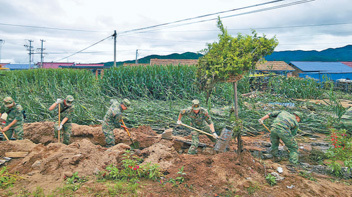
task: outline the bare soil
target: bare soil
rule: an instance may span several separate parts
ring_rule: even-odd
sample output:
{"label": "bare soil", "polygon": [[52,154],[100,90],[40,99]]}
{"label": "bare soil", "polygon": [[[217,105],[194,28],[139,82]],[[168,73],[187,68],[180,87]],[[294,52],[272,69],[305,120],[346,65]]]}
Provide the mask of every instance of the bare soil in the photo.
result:
{"label": "bare soil", "polygon": [[[244,145],[244,151],[240,154],[235,153],[237,143],[233,140],[230,145],[230,151],[223,153],[214,154],[211,148],[199,148],[197,155],[190,155],[186,154],[189,146],[175,139],[190,140],[192,136],[174,136],[172,140],[161,139],[161,135],[152,130],[148,125],[130,129],[133,140],[140,143],[141,150],[135,151],[137,156],[143,158],[144,162],[150,162],[159,164],[165,176],[163,180],[174,179],[179,176],[177,172],[183,167],[186,174],[184,183],[177,187],[162,181],[145,181],[138,192],[138,196],[271,196],[352,196],[351,180],[338,180],[334,177],[327,175],[312,173],[316,181],[310,180],[299,175],[300,169],[296,168],[296,172],[286,165],[287,161],[275,163],[269,159],[265,160],[253,157],[251,153],[265,149],[269,139],[267,134],[262,134],[255,137],[243,137]],[[131,142],[126,132],[121,129],[114,129],[116,146],[104,149],[105,139],[100,126],[88,126],[73,124],[73,132],[70,145],[59,144],[53,136],[53,122],[40,122],[36,123],[25,124],[24,129],[25,140],[0,142],[0,157],[4,156],[6,152],[30,152],[25,158],[14,158],[5,164],[11,173],[18,173],[23,179],[16,182],[14,187],[4,190],[0,190],[0,197],[11,191],[18,195],[18,190],[23,189],[34,192],[37,187],[43,188],[45,193],[49,194],[57,188],[63,186],[65,176],[71,176],[75,171],[81,176],[88,176],[90,180],[76,192],[77,197],[87,195],[88,188],[93,188],[97,191],[107,190],[106,184],[94,182],[96,174],[110,164],[118,165],[121,161],[122,154],[129,149]],[[264,177],[271,172],[277,172],[278,167],[283,167],[283,173],[279,174],[283,179],[274,186],[269,186]],[[312,149],[307,142],[310,138],[299,137],[301,155]],[[212,145],[211,141],[205,136],[201,135],[199,140],[203,143]],[[324,140],[322,135],[320,141]]]}

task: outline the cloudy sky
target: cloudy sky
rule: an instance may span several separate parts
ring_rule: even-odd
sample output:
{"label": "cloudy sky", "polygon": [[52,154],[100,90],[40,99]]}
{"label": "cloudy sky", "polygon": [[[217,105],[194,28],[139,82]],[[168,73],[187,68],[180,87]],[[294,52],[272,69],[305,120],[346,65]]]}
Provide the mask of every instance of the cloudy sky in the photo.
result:
{"label": "cloudy sky", "polygon": [[276,35],[279,44],[275,51],[292,50],[320,50],[341,47],[352,43],[352,0],[203,0],[180,0],[176,1],[154,0],[145,1],[139,0],[130,0],[126,1],[114,0],[0,0],[0,30],[1,62],[22,63],[28,63],[29,57],[27,50],[31,39],[34,52],[34,63],[40,61],[40,54],[41,40],[45,40],[44,44],[45,52],[44,61],[87,63],[91,63],[113,61],[114,49],[112,34],[117,30],[117,61],[134,60],[138,49],[138,59],[152,54],[165,55],[173,53],[196,52],[206,48],[206,43],[217,41],[218,30],[216,26],[216,17],[221,16],[224,25],[234,37],[239,33],[250,34],[252,29],[270,38]]}

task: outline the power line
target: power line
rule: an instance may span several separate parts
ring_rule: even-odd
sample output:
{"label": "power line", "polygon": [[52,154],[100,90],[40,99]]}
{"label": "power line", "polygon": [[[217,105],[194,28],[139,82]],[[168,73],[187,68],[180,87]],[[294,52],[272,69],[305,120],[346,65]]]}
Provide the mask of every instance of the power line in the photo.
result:
{"label": "power line", "polygon": [[65,31],[69,31],[86,32],[104,32],[102,31],[85,30],[79,29],[73,29],[63,28],[49,27],[41,26],[25,25],[14,24],[4,23],[0,23],[0,25],[5,26],[21,27],[26,28],[30,28],[45,29],[56,30]]}
{"label": "power line", "polygon": [[[276,6],[271,7],[267,8],[264,8],[256,10],[246,12],[232,15],[227,16],[223,16],[221,17],[222,19],[227,18],[244,15],[256,13],[266,11],[273,10],[286,7],[297,5],[314,1],[316,0],[301,0],[299,1],[293,2]],[[210,19],[206,19],[198,21],[181,24],[172,26],[166,28],[172,28],[181,26],[188,25],[205,22],[216,20],[219,18],[212,18]],[[145,31],[141,32],[136,32],[138,33],[142,33],[149,32],[151,31]],[[160,29],[158,30],[162,30],[164,29]]]}
{"label": "power line", "polygon": [[65,57],[58,60],[54,60],[57,61],[55,62],[60,61],[67,58],[79,53],[80,53],[89,48],[96,45],[101,42],[105,41],[107,39],[112,37],[112,35],[111,35],[107,37],[89,46],[85,48],[70,55]]}
{"label": "power line", "polygon": [[231,9],[232,10],[222,11],[218,12],[204,15],[183,19],[171,22],[164,23],[156,25],[140,28],[124,31],[123,31],[118,34],[123,34],[137,31],[149,29],[168,25],[182,22],[192,20],[206,17],[216,15],[225,13],[230,12],[237,11],[250,8],[257,7],[270,4],[280,2],[285,0],[273,0],[275,1],[264,2],[266,3],[256,4],[239,8]]}

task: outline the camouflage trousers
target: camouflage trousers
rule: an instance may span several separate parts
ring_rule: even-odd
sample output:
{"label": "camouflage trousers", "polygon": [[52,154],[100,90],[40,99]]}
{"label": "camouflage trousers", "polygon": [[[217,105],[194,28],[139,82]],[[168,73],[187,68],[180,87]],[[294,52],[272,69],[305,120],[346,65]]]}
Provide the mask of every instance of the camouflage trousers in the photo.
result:
{"label": "camouflage trousers", "polygon": [[[188,154],[197,154],[197,150],[199,143],[199,137],[200,133],[196,131],[193,130],[191,133],[192,137],[192,142],[190,147],[188,151]],[[202,127],[198,127],[196,126],[195,128],[199,129],[208,133],[212,134],[212,133],[209,126],[207,125]],[[213,142],[217,141],[216,140],[216,139],[207,135],[208,138]]]}
{"label": "camouflage trousers", "polygon": [[[60,131],[60,139],[63,138],[63,143],[67,145],[70,143],[70,139],[72,132],[72,124],[66,122],[63,126],[61,130]],[[54,132],[55,138],[58,138],[58,123],[55,123],[54,128]]]}
{"label": "camouflage trousers", "polygon": [[270,136],[271,144],[271,152],[274,157],[278,157],[278,153],[279,141],[281,139],[287,147],[289,151],[289,159],[290,163],[297,164],[299,156],[298,155],[298,145],[294,137],[291,133],[290,131],[282,130],[283,129],[272,128]]}
{"label": "camouflage trousers", "polygon": [[106,143],[107,148],[108,147],[110,147],[115,145],[115,138],[113,130],[116,128],[116,125],[112,124],[108,124],[105,122],[103,122],[102,126],[102,130],[104,134]]}
{"label": "camouflage trousers", "polygon": [[[7,131],[5,132],[6,136],[10,139],[15,135],[17,140],[22,140],[23,138],[23,125],[18,125],[13,127],[12,127]],[[7,140],[6,139],[0,131],[1,134],[0,134],[2,138],[3,141]]]}

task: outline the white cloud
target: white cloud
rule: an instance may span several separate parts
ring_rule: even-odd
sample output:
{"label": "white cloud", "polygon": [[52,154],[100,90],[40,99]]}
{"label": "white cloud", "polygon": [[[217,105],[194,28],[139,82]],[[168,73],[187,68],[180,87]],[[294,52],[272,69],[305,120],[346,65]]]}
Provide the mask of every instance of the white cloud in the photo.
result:
{"label": "white cloud", "polygon": [[[133,0],[127,1],[95,0],[30,0],[24,1],[14,0],[10,1],[0,0],[0,39],[7,40],[1,51],[1,58],[23,63],[28,62],[28,52],[24,46],[28,39],[34,40],[33,44],[35,49],[40,48],[40,39],[47,40],[44,44],[46,54],[45,61],[53,61],[61,59],[87,47],[113,34],[114,29],[118,32],[166,23],[207,14],[268,2],[271,0],[238,1],[228,0],[213,1],[209,0],[175,1],[165,1],[157,0],[143,1]],[[350,44],[352,29],[352,2],[348,0],[316,0],[308,3],[277,9],[254,13],[247,13],[263,8],[267,8],[279,4],[274,4],[226,13],[220,15],[224,24],[232,35],[250,33],[251,28],[257,29],[258,34],[266,33],[269,37],[276,35],[280,43],[276,50],[321,50],[327,48],[335,48]],[[218,31],[215,20],[205,22],[179,26],[181,23],[157,28],[133,33],[119,35],[117,39],[117,61],[134,59],[136,50],[139,49],[140,57],[155,54],[161,55],[191,51],[195,52],[205,48],[206,44],[217,40]],[[113,61],[113,40],[109,39],[81,53],[68,58],[68,61],[72,61],[84,63]],[[279,5],[301,1],[299,0],[284,0]],[[223,17],[243,13],[247,14],[227,18]],[[27,27],[29,26],[51,27],[55,29]],[[34,60],[39,62],[40,58],[36,53]],[[216,18],[216,16],[203,18],[198,20]],[[88,30],[86,31],[73,31],[75,30]]]}

